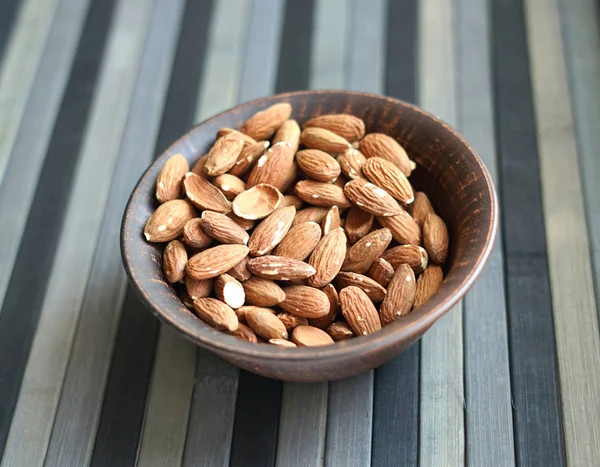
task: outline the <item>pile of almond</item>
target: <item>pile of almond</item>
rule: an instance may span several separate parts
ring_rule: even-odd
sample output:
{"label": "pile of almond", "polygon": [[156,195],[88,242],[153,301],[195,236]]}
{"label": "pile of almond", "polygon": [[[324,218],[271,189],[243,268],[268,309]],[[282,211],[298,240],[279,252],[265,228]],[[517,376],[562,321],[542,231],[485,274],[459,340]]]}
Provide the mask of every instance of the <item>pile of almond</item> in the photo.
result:
{"label": "pile of almond", "polygon": [[166,280],[178,287],[183,303],[211,326],[247,341],[268,343],[284,347],[319,346],[375,332],[424,303],[444,281],[441,267],[448,258],[449,238],[447,228],[424,193],[414,191],[408,178],[416,166],[396,140],[382,133],[365,134],[365,123],[359,118],[346,114],[316,116],[301,126],[291,118],[292,106],[281,102],[253,115],[240,129],[222,128],[212,148],[191,167],[181,153],[168,158],[156,182],[156,196],[159,206],[146,223],[144,234],[148,242],[165,242],[163,265]]}

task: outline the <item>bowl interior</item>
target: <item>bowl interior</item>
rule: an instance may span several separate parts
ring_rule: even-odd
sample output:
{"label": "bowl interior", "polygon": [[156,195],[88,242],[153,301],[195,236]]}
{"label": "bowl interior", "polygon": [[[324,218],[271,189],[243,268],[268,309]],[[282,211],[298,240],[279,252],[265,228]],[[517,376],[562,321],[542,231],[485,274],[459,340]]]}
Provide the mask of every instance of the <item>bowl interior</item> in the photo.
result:
{"label": "bowl interior", "polygon": [[[283,94],[247,103],[218,115],[195,127],[164,152],[144,174],[131,196],[123,221],[121,243],[124,264],[131,281],[142,299],[155,315],[179,329],[186,337],[202,346],[228,355],[230,360],[241,354],[245,357],[299,361],[317,358],[341,358],[349,354],[367,355],[383,346],[396,345],[403,341],[415,341],[444,313],[461,298],[477,277],[491,251],[497,226],[497,204],[493,187],[485,167],[469,145],[451,128],[426,112],[403,102],[380,96],[340,91],[313,91]],[[282,349],[277,346],[252,344],[214,330],[192,314],[181,302],[174,291],[162,278],[162,245],[148,244],[142,234],[145,223],[156,207],[154,192],[156,178],[166,159],[175,153],[182,153],[192,165],[214,142],[217,131],[223,127],[237,128],[254,113],[278,102],[290,102],[293,107],[293,117],[301,124],[314,115],[344,112],[359,116],[366,122],[367,132],[381,132],[396,138],[419,165],[410,179],[418,189],[426,192],[439,215],[446,221],[451,237],[451,251],[444,282],[436,294],[424,305],[375,334],[319,348]]]}

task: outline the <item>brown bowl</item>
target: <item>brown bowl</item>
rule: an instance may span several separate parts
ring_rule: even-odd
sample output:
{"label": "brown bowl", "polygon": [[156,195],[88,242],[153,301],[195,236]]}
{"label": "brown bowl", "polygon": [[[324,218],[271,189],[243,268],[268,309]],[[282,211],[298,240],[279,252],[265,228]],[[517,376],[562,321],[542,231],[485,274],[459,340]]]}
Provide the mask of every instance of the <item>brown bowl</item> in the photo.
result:
{"label": "brown bowl", "polygon": [[[457,132],[440,120],[416,107],[398,100],[376,95],[342,91],[312,91],[282,94],[249,102],[222,113],[194,127],[161,155],[142,176],[129,201],[124,216],[121,235],[122,258],[131,283],[149,309],[161,320],[173,326],[194,343],[214,352],[233,364],[249,371],[272,378],[290,381],[322,381],[339,379],[360,373],[381,365],[414,343],[467,292],[481,272],[493,246],[498,224],[497,198],[490,176],[477,154]],[[181,152],[191,164],[213,144],[218,129],[225,127],[237,128],[252,114],[278,102],[290,102],[293,107],[293,117],[301,124],[311,116],[343,112],[359,116],[365,121],[368,132],[381,132],[396,138],[419,165],[410,178],[414,185],[428,194],[435,209],[446,222],[451,236],[451,251],[444,282],[436,294],[419,308],[373,335],[351,339],[327,347],[289,349],[266,344],[253,344],[214,330],[189,311],[162,276],[162,245],[148,244],[143,237],[144,224],[157,206],[154,196],[156,177],[168,157]]]}

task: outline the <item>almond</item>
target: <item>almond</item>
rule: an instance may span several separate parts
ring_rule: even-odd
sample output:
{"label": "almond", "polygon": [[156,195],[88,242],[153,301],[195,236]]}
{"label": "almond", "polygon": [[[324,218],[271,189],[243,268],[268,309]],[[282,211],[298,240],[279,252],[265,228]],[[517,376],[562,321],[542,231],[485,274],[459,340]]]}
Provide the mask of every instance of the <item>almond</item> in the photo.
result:
{"label": "almond", "polygon": [[211,298],[201,298],[194,300],[194,307],[196,312],[201,319],[211,326],[219,330],[223,330],[233,332],[237,330],[239,325],[238,319],[234,311],[226,304],[219,300]]}
{"label": "almond", "polygon": [[228,271],[241,261],[248,255],[249,249],[244,245],[224,244],[202,251],[189,259],[186,268],[186,273],[192,277],[199,280],[212,278],[220,275]]}
{"label": "almond", "polygon": [[380,315],[382,324],[385,325],[392,322],[396,319],[410,313],[415,297],[416,285],[414,272],[410,266],[406,264],[401,264],[397,269],[388,287],[386,295],[380,307]]}
{"label": "almond", "polygon": [[340,174],[340,175],[332,184],[338,187],[343,189],[346,184],[347,184],[349,180],[342,174]]}
{"label": "almond", "polygon": [[233,201],[237,195],[241,193],[246,190],[246,186],[244,182],[239,178],[233,175],[229,174],[223,174],[218,176],[213,180],[213,184],[220,190],[229,201]]}
{"label": "almond", "polygon": [[181,154],[176,154],[168,158],[158,175],[156,187],[156,197],[160,204],[161,203],[179,198],[182,192],[182,179],[189,170],[189,165],[185,157]]}
{"label": "almond", "polygon": [[321,228],[314,222],[305,222],[292,227],[273,252],[274,255],[279,256],[296,259],[302,261],[306,259],[312,252],[321,238]]}
{"label": "almond", "polygon": [[329,212],[329,209],[325,207],[321,207],[313,206],[297,211],[296,215],[292,224],[294,226],[306,222],[314,222],[320,224],[321,222]]}
{"label": "almond", "polygon": [[266,339],[287,339],[288,333],[283,323],[268,309],[257,307],[246,307],[245,318],[248,325],[257,335]]}
{"label": "almond", "polygon": [[317,271],[309,279],[309,285],[316,287],[323,287],[333,280],[340,270],[346,254],[346,237],[343,229],[339,228],[330,232],[321,239],[314,250],[309,259],[309,263]]}
{"label": "almond", "polygon": [[410,210],[410,213],[418,225],[422,229],[426,218],[429,213],[434,213],[434,211],[430,201],[426,194],[422,192],[416,192],[414,202],[409,206]]}
{"label": "almond", "polygon": [[376,303],[380,302],[386,296],[386,289],[384,288],[378,283],[372,279],[364,275],[348,272],[340,272],[334,280],[336,287],[340,290],[350,286],[354,286],[359,288],[366,293],[370,300]]}
{"label": "almond", "polygon": [[207,160],[204,166],[205,173],[210,176],[217,176],[225,173],[234,166],[244,146],[244,140],[240,139],[236,139],[232,136],[224,136],[226,137],[219,138],[211,148],[207,155]]}
{"label": "almond", "polygon": [[242,283],[245,291],[246,298],[246,302],[251,305],[264,307],[277,305],[283,301],[286,296],[282,288],[274,281],[254,276]]}
{"label": "almond", "polygon": [[195,164],[191,170],[191,172],[201,177],[201,178],[208,179],[208,176],[204,170],[204,167],[206,163],[207,159],[207,154],[201,156]]}
{"label": "almond", "polygon": [[325,331],[331,336],[334,341],[339,341],[348,339],[355,336],[352,330],[345,322],[335,322],[330,325]]}
{"label": "almond", "polygon": [[280,142],[285,142],[289,143],[294,153],[298,150],[300,139],[301,130],[296,120],[290,119],[283,123],[283,124],[276,133],[273,140],[273,144],[276,144]]}
{"label": "almond", "polygon": [[328,314],[330,307],[329,299],[325,293],[318,289],[312,287],[300,285],[283,288],[286,295],[285,300],[279,304],[279,307],[288,312],[298,316],[311,319],[321,317]]}
{"label": "almond", "polygon": [[295,195],[288,195],[284,196],[282,201],[279,206],[280,208],[284,207],[293,206],[298,210],[302,208],[303,204],[303,201]]}
{"label": "almond", "polygon": [[276,210],[259,224],[254,231],[251,236],[248,244],[251,256],[259,256],[264,255],[272,251],[282,240],[289,231],[296,212],[294,206],[282,208]]}
{"label": "almond", "polygon": [[244,305],[245,301],[245,292],[241,283],[228,274],[223,274],[214,279],[214,289],[216,297],[234,309],[238,308]]}
{"label": "almond", "polygon": [[273,280],[294,280],[306,278],[315,274],[315,269],[306,263],[295,259],[269,255],[249,259],[248,263],[248,267],[251,272],[257,276]]}
{"label": "almond", "polygon": [[309,119],[303,126],[303,128],[316,127],[328,130],[346,139],[347,141],[352,142],[359,140],[365,135],[365,125],[361,118],[347,114],[332,114],[319,116]]}
{"label": "almond", "polygon": [[256,223],[256,221],[251,219],[245,219],[240,217],[236,215],[232,212],[230,212],[225,215],[233,221],[239,226],[243,229],[247,231],[253,229]]}
{"label": "almond", "polygon": [[200,219],[200,223],[203,230],[206,234],[222,243],[230,244],[248,245],[249,237],[248,233],[231,219],[225,215],[210,211],[204,211]]}
{"label": "almond", "polygon": [[326,333],[320,329],[306,325],[302,325],[294,328],[292,335],[292,339],[295,344],[302,347],[311,347],[331,345],[334,344],[333,339]]}
{"label": "almond", "polygon": [[266,217],[277,209],[283,197],[277,188],[267,184],[259,184],[245,191],[237,196],[233,202],[233,210],[236,215],[242,218],[251,220],[260,219]]}
{"label": "almond", "polygon": [[380,330],[381,326],[379,315],[373,303],[366,294],[366,293],[359,288],[354,286],[350,286],[341,290],[339,294],[340,306],[344,317],[347,323],[354,333],[359,336],[371,334]]}
{"label": "almond", "polygon": [[298,197],[304,201],[312,205],[329,207],[333,206],[337,206],[340,208],[346,208],[351,206],[351,205],[345,194],[344,189],[332,184],[310,180],[298,181],[295,188],[295,192]]}
{"label": "almond", "polygon": [[318,149],[323,151],[336,153],[341,152],[350,147],[351,147],[350,143],[342,137],[326,129],[314,127],[310,127],[303,130],[301,134],[301,139],[302,143],[306,148],[313,149]]}
{"label": "almond", "polygon": [[287,177],[290,168],[294,162],[294,151],[290,144],[286,142],[282,142],[274,145],[261,156],[248,177],[247,186],[250,187],[263,183],[271,185],[278,189],[282,188]]}
{"label": "almond", "polygon": [[402,171],[396,165],[389,161],[378,157],[372,157],[367,160],[362,168],[365,175],[372,183],[386,190],[392,196],[396,199],[405,204],[411,204],[414,200],[414,195],[412,187],[410,183]]}
{"label": "almond", "polygon": [[341,269],[347,271],[363,274],[367,271],[375,259],[382,255],[389,245],[392,239],[391,232],[386,227],[372,232],[361,239],[357,242],[349,249],[345,260]]}
{"label": "almond", "polygon": [[160,205],[148,220],[145,226],[144,235],[148,242],[167,242],[176,239],[182,234],[185,224],[191,219],[195,217],[195,212],[191,204],[185,200],[176,199],[164,203]]}
{"label": "almond", "polygon": [[382,133],[372,133],[365,136],[360,142],[360,150],[366,158],[379,157],[394,163],[408,178],[412,170],[412,164],[404,148],[394,139]]}
{"label": "almond", "polygon": [[[256,306],[253,306],[245,305],[243,306],[238,308],[234,310],[235,313],[238,318],[239,322],[247,323],[246,318],[247,312],[251,311],[257,308]],[[272,314],[273,315],[275,315],[275,311],[269,308],[264,307],[257,307],[259,308]]]}
{"label": "almond", "polygon": [[329,310],[327,314],[319,318],[314,318],[309,321],[310,325],[322,329],[326,329],[330,325],[331,325],[336,318],[338,314],[338,303],[339,299],[337,290],[335,288],[332,284],[328,284],[320,290],[325,293],[329,301]]}
{"label": "almond", "polygon": [[323,182],[333,182],[340,175],[341,171],[338,161],[325,152],[317,149],[305,149],[307,150],[298,151],[296,155],[296,160],[300,169],[310,178]]}
{"label": "almond", "polygon": [[205,248],[211,244],[213,239],[207,235],[204,231],[202,227],[202,222],[200,218],[193,218],[186,223],[183,230],[183,241],[188,247],[196,249],[201,249]]}
{"label": "almond", "polygon": [[285,339],[270,339],[268,342],[271,344],[283,347],[294,348],[298,347],[297,346],[296,344],[292,342]]}
{"label": "almond", "polygon": [[402,209],[396,200],[384,189],[364,180],[359,179],[350,181],[346,184],[343,191],[347,198],[354,204],[362,209],[375,215],[387,217],[397,215],[401,213]]}
{"label": "almond", "polygon": [[220,128],[217,133],[217,139],[227,136],[231,137],[234,139],[240,139],[243,141],[245,146],[251,145],[256,143],[256,140],[245,134],[237,130],[230,128]]}
{"label": "almond", "polygon": [[173,240],[168,243],[164,250],[163,257],[163,270],[166,278],[169,283],[173,283],[181,281],[185,274],[185,268],[187,261],[187,253],[183,244],[177,240]]}
{"label": "almond", "polygon": [[400,215],[388,217],[377,217],[378,222],[384,227],[389,229],[391,231],[393,239],[402,244],[421,245],[421,231],[419,227],[412,217],[405,211],[402,211]]}
{"label": "almond", "polygon": [[427,267],[428,261],[428,255],[425,249],[416,245],[402,245],[389,249],[381,257],[388,261],[391,266],[396,270],[400,264],[408,264],[413,270],[417,274],[422,272]]}
{"label": "almond", "polygon": [[341,223],[340,215],[338,206],[332,206],[329,211],[325,217],[322,222],[322,226],[323,234],[326,235],[331,231],[340,227]]}
{"label": "almond", "polygon": [[390,281],[394,274],[394,269],[389,262],[382,258],[378,258],[373,262],[368,271],[367,276],[379,283],[382,287],[387,288]]}
{"label": "almond", "polygon": [[308,319],[294,315],[286,312],[283,312],[276,315],[283,323],[287,329],[288,333],[298,326],[303,325],[308,325]]}
{"label": "almond", "polygon": [[287,192],[292,189],[296,182],[298,178],[298,165],[294,160],[287,171],[283,182],[281,186],[280,190],[282,193],[291,194]]}
{"label": "almond", "polygon": [[183,289],[179,291],[179,295],[182,302],[185,306],[187,308],[192,311],[194,311],[194,309],[193,300],[185,289]]}
{"label": "almond", "polygon": [[238,323],[238,330],[231,332],[231,335],[247,341],[253,343],[257,343],[257,337],[255,333],[249,327],[242,323]]}
{"label": "almond", "polygon": [[367,159],[365,157],[361,152],[353,148],[348,148],[337,156],[337,160],[343,174],[350,179],[364,179],[365,177],[363,173],[362,168]]}
{"label": "almond", "polygon": [[262,111],[256,113],[245,122],[241,129],[242,132],[257,140],[265,140],[270,138],[291,116],[292,108],[289,103],[278,103]]}
{"label": "almond", "polygon": [[236,279],[241,282],[247,281],[252,275],[247,267],[248,257],[246,257],[236,265],[227,272],[229,274]]}
{"label": "almond", "polygon": [[349,209],[344,227],[347,236],[350,243],[354,244],[368,233],[372,228],[374,217],[371,213],[368,213],[357,207],[353,207]]}
{"label": "almond", "polygon": [[423,225],[423,244],[432,262],[438,264],[444,264],[448,258],[449,242],[449,237],[446,225],[440,217],[433,213],[429,213],[427,216]]}
{"label": "almond", "polygon": [[184,177],[183,184],[186,195],[193,205],[202,210],[209,210],[222,213],[226,213],[231,211],[231,205],[220,190],[205,179],[189,171]]}
{"label": "almond", "polygon": [[213,282],[212,279],[198,280],[193,278],[189,276],[185,276],[185,282],[186,290],[191,299],[194,300],[201,298],[209,297],[212,291]]}
{"label": "almond", "polygon": [[436,265],[429,265],[418,278],[416,286],[414,304],[414,308],[417,308],[429,299],[436,292],[443,281],[443,273],[441,268]]}
{"label": "almond", "polygon": [[254,165],[257,160],[263,155],[264,155],[270,144],[268,141],[261,141],[244,147],[234,165],[229,172],[231,175],[240,177],[246,174]]}

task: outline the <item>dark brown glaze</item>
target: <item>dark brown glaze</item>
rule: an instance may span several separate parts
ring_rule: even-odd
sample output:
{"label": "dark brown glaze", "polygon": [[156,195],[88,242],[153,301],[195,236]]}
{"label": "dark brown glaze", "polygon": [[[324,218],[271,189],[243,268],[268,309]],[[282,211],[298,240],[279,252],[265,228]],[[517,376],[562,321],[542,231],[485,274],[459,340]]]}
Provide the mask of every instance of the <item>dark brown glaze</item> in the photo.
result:
{"label": "dark brown glaze", "polygon": [[[310,91],[288,93],[252,101],[220,114],[193,128],[163,153],[143,175],[130,198],[123,219],[121,234],[122,257],[128,277],[142,300],[157,317],[175,327],[186,337],[198,345],[214,352],[235,365],[252,372],[273,378],[290,381],[322,381],[339,379],[360,373],[381,365],[414,343],[467,292],[481,272],[493,246],[498,225],[498,210],[496,194],[488,172],[475,152],[454,129],[419,108],[397,100],[377,95],[343,91]],[[213,329],[192,314],[182,303],[172,288],[164,280],[161,265],[162,245],[150,244],[143,239],[144,224],[156,207],[154,192],[156,178],[167,157],[181,152],[192,165],[213,143],[218,129],[225,127],[237,128],[254,113],[278,102],[290,102],[294,108],[293,117],[301,124],[310,117],[323,114],[344,112],[359,116],[365,121],[367,132],[381,132],[396,138],[419,165],[410,178],[414,186],[427,193],[435,209],[446,222],[451,236],[451,250],[444,283],[433,297],[418,309],[373,335],[352,339],[321,348],[303,348],[291,349],[270,345],[246,342]]]}

